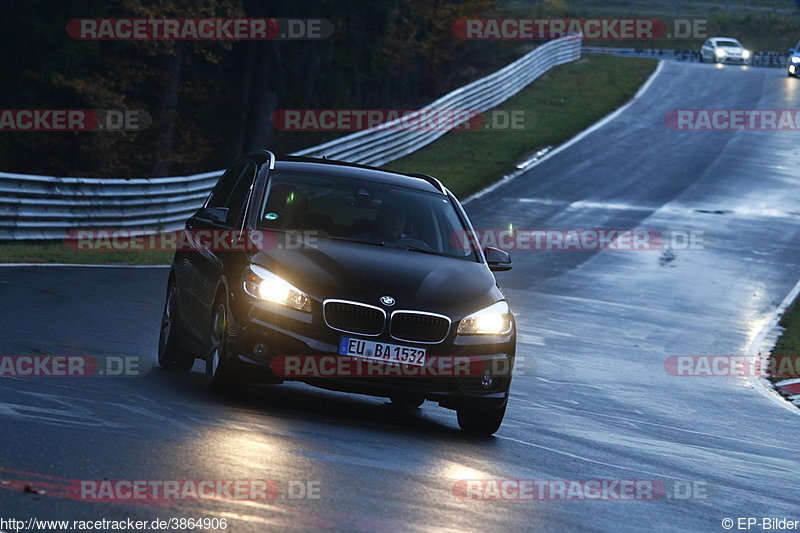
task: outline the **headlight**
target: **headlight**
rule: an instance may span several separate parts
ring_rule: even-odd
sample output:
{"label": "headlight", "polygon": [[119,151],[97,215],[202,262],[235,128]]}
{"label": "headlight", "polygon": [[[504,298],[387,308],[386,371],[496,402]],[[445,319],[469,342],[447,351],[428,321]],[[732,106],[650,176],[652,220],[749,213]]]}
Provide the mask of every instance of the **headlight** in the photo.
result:
{"label": "headlight", "polygon": [[458,327],[457,333],[466,335],[479,334],[492,334],[497,335],[507,333],[511,331],[512,317],[508,305],[505,301],[499,301],[468,316],[461,320]]}
{"label": "headlight", "polygon": [[723,57],[726,55],[726,51],[725,50],[720,48],[715,50],[715,55],[718,57]]}
{"label": "headlight", "polygon": [[281,304],[301,311],[310,312],[310,300],[307,294],[298,289],[285,280],[268,270],[256,265],[251,265],[244,278],[244,290],[251,296],[258,299]]}
{"label": "headlight", "polygon": [[749,50],[743,50],[742,54],[742,58],[744,59],[748,59],[750,57],[751,53]]}
{"label": "headlight", "polygon": [[791,61],[793,63],[800,63],[800,56],[792,56]]}

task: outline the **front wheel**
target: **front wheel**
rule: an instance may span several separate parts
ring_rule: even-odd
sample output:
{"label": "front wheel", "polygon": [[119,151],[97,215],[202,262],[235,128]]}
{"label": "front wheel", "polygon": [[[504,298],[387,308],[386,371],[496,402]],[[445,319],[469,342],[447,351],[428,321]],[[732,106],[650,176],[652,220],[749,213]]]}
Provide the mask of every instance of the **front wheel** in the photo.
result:
{"label": "front wheel", "polygon": [[245,384],[238,375],[236,371],[235,363],[229,353],[229,326],[227,309],[224,302],[216,302],[211,324],[210,349],[206,359],[206,375],[210,390],[217,392],[233,392],[243,389]]}
{"label": "front wheel", "polygon": [[465,407],[457,409],[457,418],[459,426],[463,432],[475,436],[489,436],[495,433],[501,425],[506,411],[506,404],[502,408],[496,409],[490,409],[474,407]]}
{"label": "front wheel", "polygon": [[159,339],[158,356],[159,365],[164,369],[182,372],[188,372],[194,364],[194,357],[184,351],[181,347],[178,339],[179,331],[179,325],[177,307],[176,286],[172,282],[168,288],[166,300],[162,316]]}

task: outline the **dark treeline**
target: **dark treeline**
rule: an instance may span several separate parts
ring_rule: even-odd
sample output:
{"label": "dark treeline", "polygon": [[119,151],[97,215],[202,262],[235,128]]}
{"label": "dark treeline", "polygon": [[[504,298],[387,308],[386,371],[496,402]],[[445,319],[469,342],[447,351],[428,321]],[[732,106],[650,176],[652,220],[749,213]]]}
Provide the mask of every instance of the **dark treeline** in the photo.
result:
{"label": "dark treeline", "polygon": [[[326,134],[279,132],[270,127],[270,113],[281,108],[369,108],[416,107],[501,65],[521,53],[520,43],[465,42],[454,38],[450,27],[457,18],[492,14],[492,0],[307,0],[295,3],[269,0],[111,0],[28,0],[5,3],[0,25],[3,50],[0,108],[142,109],[152,115],[153,125],[141,132],[0,133],[0,170],[51,175],[124,177],[178,175],[222,168],[243,152],[268,146],[282,154],[327,140]],[[65,28],[70,19],[86,17],[272,17],[325,18],[332,22],[335,30],[329,39],[317,41],[84,41],[71,39]]]}

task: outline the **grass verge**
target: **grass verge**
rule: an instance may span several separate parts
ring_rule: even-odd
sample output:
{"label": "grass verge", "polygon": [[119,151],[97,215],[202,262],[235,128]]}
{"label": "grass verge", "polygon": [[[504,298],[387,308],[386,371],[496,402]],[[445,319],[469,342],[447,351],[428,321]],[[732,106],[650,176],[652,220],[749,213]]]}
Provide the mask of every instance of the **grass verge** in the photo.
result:
{"label": "grass verge", "polygon": [[503,117],[522,112],[525,127],[504,129],[482,129],[449,133],[427,147],[410,155],[386,164],[387,168],[407,172],[424,172],[438,177],[458,196],[463,197],[488,185],[514,169],[514,164],[541,148],[562,143],[628,101],[657,66],[655,60],[604,56],[587,56],[576,62],[555,68],[513,98],[486,114],[486,123],[490,124],[494,116]]}
{"label": "grass verge", "polygon": [[669,34],[674,27],[672,21],[676,19],[703,23],[696,28],[700,34],[690,38],[615,41],[607,40],[583,42],[588,46],[614,46],[636,48],[657,48],[687,50],[698,50],[707,37],[726,36],[738,38],[748,48],[756,52],[763,51],[785,52],[800,39],[800,8],[791,0],[606,0],[545,0],[533,5],[527,0],[502,0],[497,5],[498,16],[528,18],[653,18],[665,20]]}
{"label": "grass verge", "polygon": [[[772,357],[791,356],[800,356],[800,299],[798,299],[785,311],[779,323],[784,330],[777,342],[771,353]],[[788,375],[789,376],[771,377],[770,380],[774,383],[800,376]]]}
{"label": "grass verge", "polygon": [[[541,147],[558,144],[570,138],[627,101],[655,68],[655,60],[594,56],[556,68],[495,110],[489,116],[502,116],[506,112],[523,112],[524,127],[520,129],[487,129],[449,133],[425,149],[386,165],[390,168],[406,171],[421,171],[440,177],[456,195],[464,196],[495,181],[514,168],[514,163]],[[168,264],[172,258],[172,252],[116,251],[79,251],[70,249],[63,243],[13,243],[0,245],[0,262],[29,263],[128,264]]]}
{"label": "grass verge", "polygon": [[70,249],[63,242],[57,243],[23,243],[0,244],[0,263],[60,263],[83,264],[120,264],[137,265],[170,264],[174,253],[167,251],[133,251],[89,250],[82,251]]}

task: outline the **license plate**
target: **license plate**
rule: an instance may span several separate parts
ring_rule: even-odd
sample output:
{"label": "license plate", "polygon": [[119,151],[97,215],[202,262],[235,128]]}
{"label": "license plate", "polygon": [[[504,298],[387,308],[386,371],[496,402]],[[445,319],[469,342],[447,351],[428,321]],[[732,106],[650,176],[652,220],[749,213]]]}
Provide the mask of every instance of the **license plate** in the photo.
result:
{"label": "license plate", "polygon": [[408,365],[421,366],[425,365],[426,350],[422,348],[417,348],[354,338],[342,337],[339,346],[338,354],[387,363],[400,363]]}

